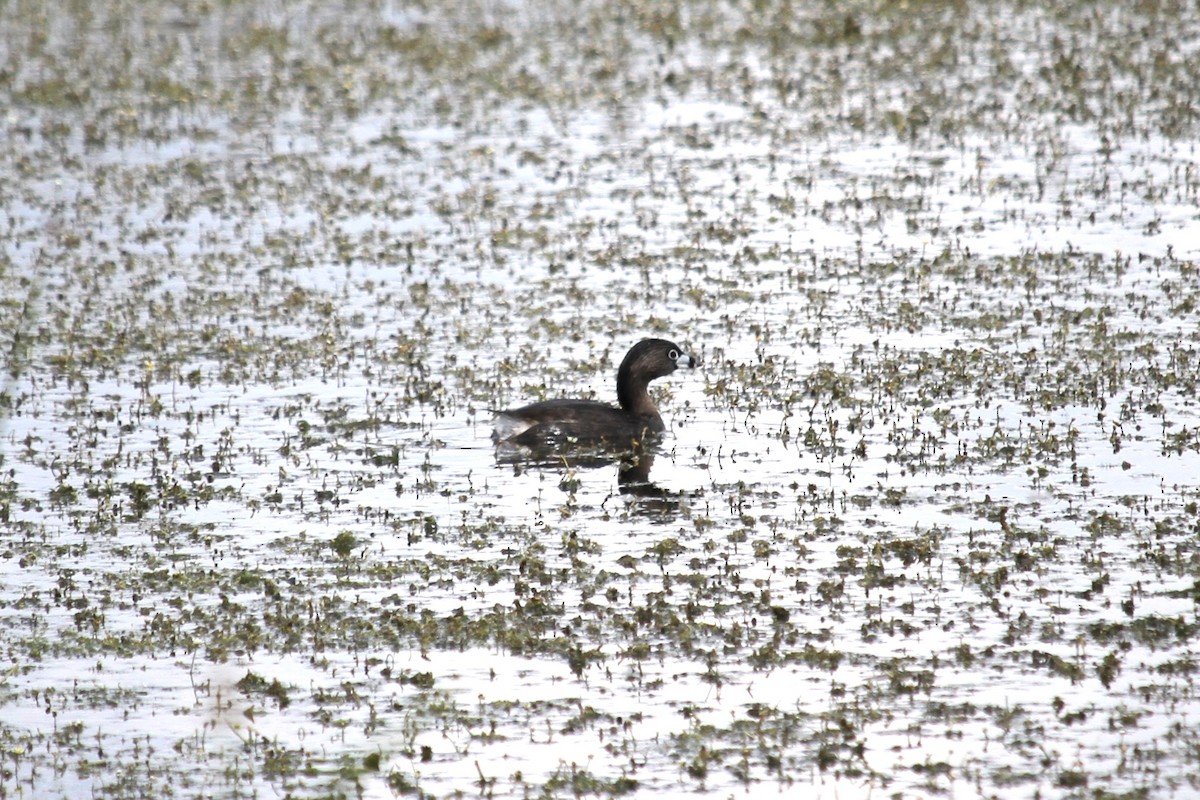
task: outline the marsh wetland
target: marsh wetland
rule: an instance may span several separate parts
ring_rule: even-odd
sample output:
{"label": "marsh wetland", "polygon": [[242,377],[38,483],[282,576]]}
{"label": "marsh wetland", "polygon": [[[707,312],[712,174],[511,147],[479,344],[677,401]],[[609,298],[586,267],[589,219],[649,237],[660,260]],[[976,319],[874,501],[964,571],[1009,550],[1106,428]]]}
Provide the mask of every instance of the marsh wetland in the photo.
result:
{"label": "marsh wetland", "polygon": [[[770,0],[469,2],[15,2],[0,4],[0,314],[6,365],[0,408],[0,797],[955,797],[1182,798],[1200,796],[1200,268],[1200,8],[1184,2],[791,2]],[[522,460],[489,441],[492,410],[554,396],[613,398],[616,364],[635,340],[668,337],[703,357],[704,366],[653,385],[669,430],[638,485],[602,459]]]}

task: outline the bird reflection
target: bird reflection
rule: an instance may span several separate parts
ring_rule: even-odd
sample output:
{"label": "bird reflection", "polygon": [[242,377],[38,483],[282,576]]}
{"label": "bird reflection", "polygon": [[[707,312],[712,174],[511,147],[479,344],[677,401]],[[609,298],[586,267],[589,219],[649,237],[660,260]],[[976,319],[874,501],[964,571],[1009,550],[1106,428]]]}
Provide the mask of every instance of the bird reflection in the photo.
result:
{"label": "bird reflection", "polygon": [[619,448],[602,445],[592,446],[585,449],[567,449],[549,444],[542,446],[516,445],[501,441],[495,448],[497,463],[513,467],[517,475],[528,469],[561,470],[567,475],[574,470],[589,470],[616,467],[618,490],[621,495],[631,500],[631,511],[639,515],[659,518],[672,515],[680,509],[679,494],[665,489],[652,481],[650,475],[656,456],[657,445],[645,442]]}

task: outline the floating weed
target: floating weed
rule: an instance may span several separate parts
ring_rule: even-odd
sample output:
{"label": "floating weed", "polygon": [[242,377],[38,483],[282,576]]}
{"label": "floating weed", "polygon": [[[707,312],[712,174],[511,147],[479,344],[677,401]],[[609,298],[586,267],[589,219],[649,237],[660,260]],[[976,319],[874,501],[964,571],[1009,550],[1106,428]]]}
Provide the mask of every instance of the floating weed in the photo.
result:
{"label": "floating weed", "polygon": [[248,672],[236,685],[243,694],[250,695],[261,695],[270,698],[275,701],[279,709],[285,709],[290,703],[286,688],[276,679],[269,682],[252,672]]}
{"label": "floating weed", "polygon": [[[312,7],[297,16],[248,6],[182,26],[166,5],[96,6],[50,19],[15,8],[1,28],[15,57],[0,86],[9,101],[0,314],[6,325],[0,494],[6,650],[14,661],[0,679],[1,794],[348,794],[605,796],[677,791],[953,793],[957,790],[1147,797],[1197,788],[1193,706],[1197,531],[1195,280],[1185,235],[1200,181],[1185,147],[1199,122],[1187,54],[1196,16],[1175,3],[1098,16],[1092,8],[868,7],[667,10],[636,1],[616,16],[604,3],[497,14],[471,6],[430,8],[420,19]],[[640,493],[625,493],[617,467],[496,465],[487,437],[488,409],[555,395],[608,398],[621,342],[652,333],[688,339],[707,365],[655,394],[671,429]],[[208,38],[220,44],[223,70],[196,66]],[[930,746],[934,726],[954,750]]]}

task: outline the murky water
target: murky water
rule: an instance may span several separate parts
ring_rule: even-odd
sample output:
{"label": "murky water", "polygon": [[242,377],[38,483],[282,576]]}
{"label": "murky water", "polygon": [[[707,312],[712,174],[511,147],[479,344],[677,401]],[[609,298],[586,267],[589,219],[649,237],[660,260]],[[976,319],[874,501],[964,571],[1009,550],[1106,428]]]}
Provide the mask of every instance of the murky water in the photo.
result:
{"label": "murky water", "polygon": [[[1188,797],[1198,792],[1195,677],[1200,626],[1200,437],[1196,422],[1200,168],[1195,150],[1198,13],[1188,6],[1030,8],[1020,4],[548,4],[408,6],[81,4],[54,15],[32,3],[0,10],[4,118],[1,275],[8,376],[2,393],[0,797],[107,796],[683,795]],[[491,410],[550,396],[613,398],[616,364],[635,340],[666,335],[702,355],[705,367],[655,384],[669,430],[642,485],[578,453],[535,463],[492,448]]]}

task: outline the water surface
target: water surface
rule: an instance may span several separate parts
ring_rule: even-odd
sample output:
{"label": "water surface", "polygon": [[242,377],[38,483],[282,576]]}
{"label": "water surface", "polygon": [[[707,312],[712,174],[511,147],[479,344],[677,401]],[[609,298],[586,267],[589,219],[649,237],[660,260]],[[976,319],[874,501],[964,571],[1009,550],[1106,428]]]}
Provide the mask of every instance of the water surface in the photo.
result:
{"label": "water surface", "polygon": [[[572,796],[661,795],[1186,797],[1196,792],[1198,504],[1196,56],[1200,17],[1187,5],[859,4],[714,3],[294,5],[95,3],[54,13],[25,3],[0,11],[4,141],[0,277],[7,366],[2,426],[0,613],[7,664],[0,680],[0,796]],[[640,492],[622,483],[616,464],[513,460],[489,441],[491,410],[558,395],[613,399],[615,367],[631,343],[653,334],[695,349],[706,366],[655,384],[669,429]]]}

